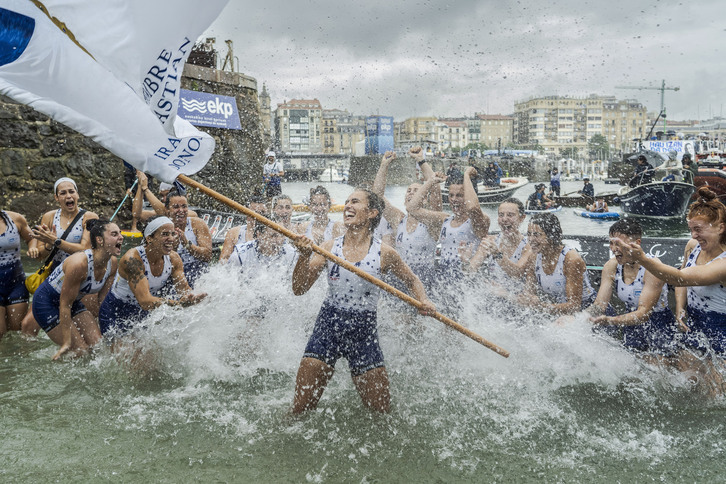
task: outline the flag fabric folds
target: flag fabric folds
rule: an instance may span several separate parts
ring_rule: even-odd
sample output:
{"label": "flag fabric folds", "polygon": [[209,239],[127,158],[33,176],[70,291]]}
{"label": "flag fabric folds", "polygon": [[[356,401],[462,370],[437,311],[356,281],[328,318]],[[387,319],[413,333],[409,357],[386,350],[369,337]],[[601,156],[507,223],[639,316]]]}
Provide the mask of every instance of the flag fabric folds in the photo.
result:
{"label": "flag fabric folds", "polygon": [[[214,151],[213,139],[176,115],[179,101],[182,69],[196,39],[221,12],[228,0],[144,0],[43,0],[0,0],[0,93],[37,110],[91,138],[135,167],[170,183],[180,174],[191,175],[202,169]],[[67,27],[69,36],[58,25]],[[39,7],[47,8],[48,16]]]}

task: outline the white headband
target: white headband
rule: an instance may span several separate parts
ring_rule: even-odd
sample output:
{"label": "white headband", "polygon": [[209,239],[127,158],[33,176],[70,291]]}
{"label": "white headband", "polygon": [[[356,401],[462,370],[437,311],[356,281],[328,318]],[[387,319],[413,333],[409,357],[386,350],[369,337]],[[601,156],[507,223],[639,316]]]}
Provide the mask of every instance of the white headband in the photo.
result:
{"label": "white headband", "polygon": [[162,226],[168,224],[172,224],[173,226],[173,221],[167,217],[163,216],[155,219],[150,222],[147,226],[144,231],[144,237],[146,238],[153,234],[157,230]]}
{"label": "white headband", "polygon": [[64,182],[69,182],[73,184],[74,187],[78,192],[76,182],[70,178],[66,177],[62,177],[55,182],[54,187],[54,193],[57,193],[57,189],[59,185],[60,184]]}

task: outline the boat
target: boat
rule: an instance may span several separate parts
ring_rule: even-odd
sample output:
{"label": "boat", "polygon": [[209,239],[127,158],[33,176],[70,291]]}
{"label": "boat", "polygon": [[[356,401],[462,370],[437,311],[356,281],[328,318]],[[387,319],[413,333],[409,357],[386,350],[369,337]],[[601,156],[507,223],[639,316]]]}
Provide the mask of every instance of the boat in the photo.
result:
{"label": "boat", "polygon": [[696,187],[706,186],[715,193],[718,195],[719,200],[726,203],[726,163],[722,163],[704,163],[699,166],[697,174],[694,179],[694,183]]}
{"label": "boat", "polygon": [[322,172],[318,178],[319,183],[320,182],[343,183],[347,181],[348,177],[346,176],[346,172],[342,171],[335,167],[330,166]]}
{"label": "boat", "polygon": [[556,207],[552,207],[545,209],[540,210],[532,209],[525,209],[525,213],[528,214],[534,214],[552,212],[558,212],[562,210],[562,206],[554,206]]}
{"label": "boat", "polygon": [[[680,219],[684,217],[692,196],[696,189],[691,172],[683,169],[682,164],[675,159],[669,158],[665,160],[657,153],[644,150],[629,157],[630,161],[635,161],[639,155],[644,154],[649,160],[654,168],[638,175],[632,179],[629,185],[621,188],[618,193],[621,210],[625,216],[665,219]],[[651,175],[653,181],[642,183],[647,175]],[[655,165],[659,159],[663,163]]]}
{"label": "boat", "polygon": [[620,215],[618,212],[606,211],[608,212],[595,212],[579,209],[574,209],[573,212],[577,215],[586,218],[605,220],[615,220],[619,219]]}
{"label": "boat", "polygon": [[[529,183],[527,177],[508,177],[500,180],[499,186],[494,188],[486,186],[482,182],[477,185],[479,203],[483,205],[490,204],[497,204],[511,197],[515,191]],[[448,186],[442,188],[442,200],[443,204],[448,205]]]}
{"label": "boat", "polygon": [[617,205],[619,202],[618,192],[609,192],[607,193],[597,194],[595,198],[581,195],[583,194],[574,194],[549,197],[556,205],[560,205],[569,208],[583,208],[591,204],[597,199],[602,199],[609,205]]}

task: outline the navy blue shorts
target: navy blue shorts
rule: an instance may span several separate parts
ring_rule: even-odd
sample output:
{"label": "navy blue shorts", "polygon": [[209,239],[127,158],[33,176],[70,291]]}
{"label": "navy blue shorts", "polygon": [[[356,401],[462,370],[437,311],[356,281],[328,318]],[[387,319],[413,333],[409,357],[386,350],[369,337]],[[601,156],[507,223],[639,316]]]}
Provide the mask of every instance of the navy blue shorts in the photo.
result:
{"label": "navy blue shorts", "polygon": [[128,303],[121,300],[114,296],[110,291],[102,304],[99,311],[99,324],[101,332],[104,336],[108,333],[116,335],[125,333],[131,330],[135,325],[147,316],[149,312],[142,309],[137,305]]}
{"label": "navy blue shorts", "polygon": [[14,263],[0,266],[0,306],[5,307],[16,304],[23,303],[27,303],[29,299],[29,294],[25,285],[25,274],[20,260]]}
{"label": "navy blue shorts", "polygon": [[708,346],[717,354],[721,356],[726,355],[726,315],[722,313],[701,311],[690,307],[687,308],[689,332],[685,334],[684,342],[686,345],[701,351],[708,351]]}
{"label": "navy blue shorts", "polygon": [[670,309],[664,310],[652,313],[648,321],[638,325],[623,327],[623,342],[625,346],[637,350],[655,352],[667,356],[671,356],[675,353],[676,347],[676,323],[674,315]]}
{"label": "navy blue shorts", "polygon": [[[60,296],[50,284],[46,280],[40,286],[34,294],[32,306],[32,312],[35,319],[41,328],[47,333],[56,327],[59,323],[59,316]],[[87,310],[80,300],[76,300],[71,307],[71,318]]]}
{"label": "navy blue shorts", "polygon": [[304,352],[304,357],[317,359],[333,367],[340,357],[346,358],[353,376],[361,375],[370,370],[384,366],[384,359],[379,344],[377,329],[377,316],[375,311],[356,311],[346,310],[323,304],[317,318],[315,325]]}

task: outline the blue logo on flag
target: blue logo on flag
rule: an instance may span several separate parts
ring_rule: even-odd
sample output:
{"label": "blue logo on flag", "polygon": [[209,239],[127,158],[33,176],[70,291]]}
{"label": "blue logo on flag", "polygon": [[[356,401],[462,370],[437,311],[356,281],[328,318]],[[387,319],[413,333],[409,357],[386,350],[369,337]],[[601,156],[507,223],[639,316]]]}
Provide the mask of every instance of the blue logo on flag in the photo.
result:
{"label": "blue logo on flag", "polygon": [[6,9],[0,8],[0,67],[13,62],[19,58],[25,50],[33,34],[35,26],[35,19]]}

